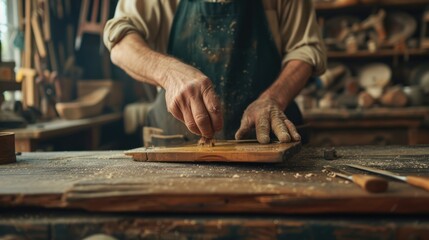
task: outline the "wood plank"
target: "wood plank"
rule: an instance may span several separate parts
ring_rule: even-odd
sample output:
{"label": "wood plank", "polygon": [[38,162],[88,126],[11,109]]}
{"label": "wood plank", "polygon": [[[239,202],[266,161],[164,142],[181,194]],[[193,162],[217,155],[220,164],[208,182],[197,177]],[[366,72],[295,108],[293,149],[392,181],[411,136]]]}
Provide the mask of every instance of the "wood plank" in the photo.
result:
{"label": "wood plank", "polygon": [[32,30],[31,23],[32,5],[32,1],[30,0],[25,0],[25,36],[24,57],[24,62],[23,66],[26,68],[31,68],[32,66],[32,40],[31,36]]}
{"label": "wood plank", "polygon": [[407,218],[403,217],[390,218],[386,217],[380,217],[376,218],[369,216],[358,217],[342,216],[331,217],[331,216],[306,217],[269,215],[257,216],[236,215],[232,216],[224,215],[212,215],[208,216],[196,215],[116,214],[104,214],[73,212],[27,211],[23,213],[1,214],[0,223],[0,236],[7,235],[17,236],[11,239],[56,239],[70,240],[81,239],[101,233],[119,239],[253,239],[371,239],[426,239],[429,234],[429,218],[415,216]]}
{"label": "wood plank", "polygon": [[215,143],[214,147],[200,146],[195,144],[191,145],[174,147],[144,147],[131,150],[125,152],[126,155],[132,156],[134,160],[139,161],[170,162],[242,162],[277,163],[285,161],[299,151],[301,145],[300,142],[288,143],[282,143],[260,144],[256,142],[251,143],[247,142],[227,141],[221,141]]}
{"label": "wood plank", "polygon": [[421,119],[419,120],[429,119],[429,107],[417,107],[395,108],[388,108],[376,107],[378,108],[364,109],[313,109],[304,111],[303,114],[304,119],[312,119],[316,120],[329,119],[344,119],[342,120],[358,119],[360,120],[364,118],[371,119],[382,119],[393,118],[398,119],[398,118],[411,120],[412,119]]}
{"label": "wood plank", "polygon": [[349,53],[345,51],[329,51],[327,54],[328,58],[373,58],[394,57],[398,57],[405,56],[403,57],[412,56],[424,56],[429,55],[429,51],[426,49],[421,49],[420,48],[416,49],[399,50],[391,49],[379,49],[375,52],[371,52],[367,50],[360,50],[356,52],[352,53]]}
{"label": "wood plank", "polygon": [[345,216],[309,216],[303,217],[271,215],[254,215],[250,216],[242,215],[212,215],[208,216],[194,215],[160,215],[106,214],[66,212],[27,211],[23,213],[0,214],[0,235],[13,235],[21,237],[16,239],[31,239],[72,240],[81,239],[101,233],[119,239],[249,239],[379,239],[426,239],[429,234],[429,218],[413,216],[409,218],[391,217],[377,217],[365,216],[352,218]]}
{"label": "wood plank", "polygon": [[31,24],[35,41],[36,42],[37,50],[38,53],[41,58],[45,58],[47,53],[43,35],[42,33],[42,29],[40,26],[40,24],[38,14],[36,10],[34,10],[32,14],[31,20]]}
{"label": "wood plank", "polygon": [[122,113],[112,113],[90,118],[75,120],[66,120],[58,119],[53,121],[30,124],[25,128],[19,129],[11,129],[7,131],[11,132],[15,132],[15,139],[45,139],[59,136],[63,136],[68,134],[98,126],[111,122],[119,121],[122,117]]}

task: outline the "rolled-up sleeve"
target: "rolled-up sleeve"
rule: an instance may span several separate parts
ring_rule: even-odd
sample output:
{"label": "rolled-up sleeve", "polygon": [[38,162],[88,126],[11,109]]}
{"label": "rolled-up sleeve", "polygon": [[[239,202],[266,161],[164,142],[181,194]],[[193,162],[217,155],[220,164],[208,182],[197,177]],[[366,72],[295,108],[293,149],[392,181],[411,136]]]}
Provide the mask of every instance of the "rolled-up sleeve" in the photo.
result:
{"label": "rolled-up sleeve", "polygon": [[283,58],[283,65],[292,60],[300,60],[310,64],[314,67],[313,75],[321,75],[326,69],[327,61],[326,50],[316,20],[316,15],[311,0],[291,0],[287,1],[280,1],[279,23],[280,27],[281,43],[281,47]]}
{"label": "rolled-up sleeve", "polygon": [[116,9],[114,17],[107,22],[104,29],[103,38],[104,44],[109,50],[126,35],[131,32],[136,32],[140,34],[143,39],[147,40],[158,34],[160,19],[160,11],[158,6],[152,6],[159,1],[125,0],[119,0]]}

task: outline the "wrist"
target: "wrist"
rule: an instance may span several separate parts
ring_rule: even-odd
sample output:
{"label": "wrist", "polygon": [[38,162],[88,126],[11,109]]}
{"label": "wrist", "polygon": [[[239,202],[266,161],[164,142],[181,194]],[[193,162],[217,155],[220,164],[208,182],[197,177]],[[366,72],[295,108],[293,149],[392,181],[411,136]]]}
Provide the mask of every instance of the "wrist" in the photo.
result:
{"label": "wrist", "polygon": [[203,81],[208,79],[207,76],[197,69],[176,59],[172,57],[167,57],[160,62],[161,66],[158,70],[163,74],[160,77],[160,85],[165,89],[172,85],[182,84],[185,85]]}
{"label": "wrist", "polygon": [[258,99],[263,100],[269,100],[274,102],[280,109],[284,111],[286,108],[288,104],[288,102],[285,96],[277,91],[275,91],[275,92],[269,89],[262,93]]}

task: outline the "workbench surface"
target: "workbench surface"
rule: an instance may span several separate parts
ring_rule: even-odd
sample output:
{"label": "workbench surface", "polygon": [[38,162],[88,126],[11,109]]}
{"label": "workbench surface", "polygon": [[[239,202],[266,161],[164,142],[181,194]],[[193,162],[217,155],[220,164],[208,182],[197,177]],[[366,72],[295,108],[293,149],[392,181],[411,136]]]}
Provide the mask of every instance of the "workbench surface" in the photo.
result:
{"label": "workbench surface", "polygon": [[429,176],[429,146],[399,147],[362,147],[337,148],[340,158],[333,161],[323,160],[323,148],[305,148],[293,158],[282,164],[212,164],[136,162],[119,151],[105,152],[76,152],[24,153],[18,157],[18,163],[0,166],[0,239],[81,239],[101,232],[117,239],[424,239],[429,239],[429,192],[397,182],[391,182],[388,192],[380,194],[368,194],[353,184],[340,179],[328,177],[322,170],[323,165],[359,164],[391,170],[399,173],[423,176]]}
{"label": "workbench surface", "polygon": [[327,213],[376,213],[389,214],[394,213],[429,214],[429,192],[398,182],[390,182],[389,192],[379,194],[367,193],[355,185],[341,179],[329,177],[323,170],[324,165],[338,165],[349,163],[376,167],[408,175],[429,176],[429,146],[401,147],[378,147],[362,146],[337,148],[339,159],[332,161],[323,160],[323,148],[305,148],[292,159],[282,164],[199,164],[136,162],[119,151],[103,152],[74,152],[24,153],[16,158],[18,163],[0,166],[0,207],[21,207],[25,206],[51,208],[83,209],[91,211],[126,212],[160,212],[169,213],[176,212],[209,213],[283,213],[304,214]]}

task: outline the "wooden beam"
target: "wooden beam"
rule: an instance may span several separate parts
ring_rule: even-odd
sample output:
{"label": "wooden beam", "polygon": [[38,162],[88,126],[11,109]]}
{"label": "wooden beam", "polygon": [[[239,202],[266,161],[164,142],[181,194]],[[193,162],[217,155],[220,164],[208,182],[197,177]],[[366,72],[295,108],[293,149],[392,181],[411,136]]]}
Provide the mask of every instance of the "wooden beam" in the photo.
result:
{"label": "wooden beam", "polygon": [[26,68],[31,68],[32,66],[32,48],[31,27],[31,23],[32,5],[31,0],[25,0],[25,43],[24,52],[25,50],[24,57],[24,62],[23,66]]}

